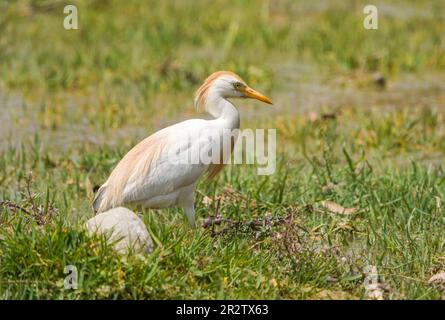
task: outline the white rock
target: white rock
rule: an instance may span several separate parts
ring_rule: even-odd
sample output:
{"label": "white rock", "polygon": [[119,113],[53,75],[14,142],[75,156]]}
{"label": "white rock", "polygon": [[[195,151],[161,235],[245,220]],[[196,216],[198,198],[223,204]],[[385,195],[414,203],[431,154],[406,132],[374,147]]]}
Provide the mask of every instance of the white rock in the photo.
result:
{"label": "white rock", "polygon": [[118,207],[99,214],[87,221],[86,226],[87,230],[92,234],[95,233],[101,235],[106,234],[109,243],[113,243],[114,249],[120,253],[127,254],[130,249],[135,253],[150,253],[153,249],[153,243],[151,238],[144,223],[135,213],[128,209],[123,207]]}

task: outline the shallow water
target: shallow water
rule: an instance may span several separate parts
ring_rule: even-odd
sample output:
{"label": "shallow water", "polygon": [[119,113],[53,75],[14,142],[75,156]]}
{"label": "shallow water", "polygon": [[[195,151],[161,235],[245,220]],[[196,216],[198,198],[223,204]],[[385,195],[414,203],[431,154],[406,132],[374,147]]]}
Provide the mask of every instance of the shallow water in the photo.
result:
{"label": "shallow water", "polygon": [[[419,108],[426,107],[440,111],[445,105],[445,75],[433,74],[421,76],[405,75],[395,79],[386,80],[387,86],[383,89],[373,85],[373,75],[361,75],[323,76],[304,66],[291,66],[284,63],[281,67],[274,70],[274,74],[280,74],[281,78],[274,77],[276,83],[273,91],[268,93],[274,102],[274,107],[264,106],[253,101],[241,100],[237,103],[241,112],[242,122],[245,126],[252,119],[260,123],[284,115],[296,115],[307,116],[311,113],[327,113],[340,111],[344,107],[366,109],[377,108],[382,112],[394,111],[403,108]],[[37,133],[44,146],[67,149],[79,144],[114,145],[126,139],[140,140],[151,132],[172,123],[194,117],[204,117],[202,113],[197,113],[192,109],[176,110],[175,116],[165,116],[161,113],[156,116],[147,115],[147,126],[125,125],[103,131],[92,125],[85,119],[75,117],[76,108],[86,103],[93,109],[96,103],[94,96],[87,98],[66,93],[60,100],[64,111],[64,119],[56,129],[44,128],[39,117],[43,100],[29,101],[17,92],[0,92],[0,138],[0,150],[5,150],[11,146],[18,147],[21,143],[31,141]],[[183,103],[176,101],[183,96],[172,98],[170,103],[175,106]],[[165,99],[164,105],[171,100]]]}

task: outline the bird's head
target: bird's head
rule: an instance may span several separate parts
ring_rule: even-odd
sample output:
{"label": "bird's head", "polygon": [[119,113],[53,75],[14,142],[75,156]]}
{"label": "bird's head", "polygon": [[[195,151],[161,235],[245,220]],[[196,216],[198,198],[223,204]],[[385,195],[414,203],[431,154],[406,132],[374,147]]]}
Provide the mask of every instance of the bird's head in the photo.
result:
{"label": "bird's head", "polygon": [[268,97],[251,88],[235,73],[228,71],[218,71],[208,77],[197,91],[195,97],[195,103],[197,107],[205,107],[210,94],[211,95],[217,95],[223,98],[250,98],[255,99],[272,105],[272,101]]}

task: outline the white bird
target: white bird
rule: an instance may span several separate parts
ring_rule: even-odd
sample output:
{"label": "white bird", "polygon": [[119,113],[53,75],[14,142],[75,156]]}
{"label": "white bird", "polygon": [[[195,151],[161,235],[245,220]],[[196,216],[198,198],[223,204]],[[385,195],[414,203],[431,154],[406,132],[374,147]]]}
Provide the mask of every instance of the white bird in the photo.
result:
{"label": "white bird", "polygon": [[251,88],[235,73],[227,71],[219,71],[210,75],[196,92],[195,99],[195,105],[207,111],[214,118],[209,120],[199,119],[193,119],[184,121],[165,128],[151,135],[132,148],[116,166],[107,180],[98,190],[93,203],[93,207],[96,212],[103,212],[112,208],[124,205],[140,205],[146,208],[160,209],[177,206],[183,208],[190,224],[194,226],[195,222],[194,195],[198,181],[207,173],[208,178],[214,178],[223,167],[225,162],[220,163],[209,163],[201,160],[195,161],[172,161],[172,155],[176,155],[181,159],[187,159],[199,152],[210,153],[217,139],[212,139],[208,132],[217,132],[219,138],[224,139],[224,135],[230,134],[230,130],[238,129],[240,124],[240,117],[237,107],[227,99],[234,98],[251,98],[272,104],[269,98]]}

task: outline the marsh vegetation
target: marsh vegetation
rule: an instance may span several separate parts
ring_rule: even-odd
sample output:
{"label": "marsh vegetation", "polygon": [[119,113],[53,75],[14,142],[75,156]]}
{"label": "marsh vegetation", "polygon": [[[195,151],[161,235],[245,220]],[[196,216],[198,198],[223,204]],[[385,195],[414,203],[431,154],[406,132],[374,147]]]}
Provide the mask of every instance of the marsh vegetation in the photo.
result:
{"label": "marsh vegetation", "polygon": [[[379,10],[379,30],[365,30],[362,25],[364,1],[110,1],[74,1],[79,11],[79,30],[63,29],[63,3],[56,1],[0,1],[0,296],[7,298],[79,299],[89,298],[148,299],[162,298],[365,299],[371,296],[365,285],[369,266],[375,266],[378,273],[377,290],[388,299],[438,299],[444,296],[444,285],[427,283],[430,277],[445,269],[444,203],[445,101],[445,3],[440,1],[374,1]],[[183,119],[204,116],[193,107],[193,93],[208,74],[220,69],[233,70],[274,100],[272,108],[246,101],[239,102],[243,128],[277,128],[278,169],[273,176],[257,176],[255,166],[230,166],[213,183],[202,182],[196,201],[198,222],[205,227],[190,229],[180,209],[141,212],[155,243],[155,251],[144,258],[119,256],[100,238],[88,237],[81,226],[93,215],[91,204],[95,186],[102,184],[122,156],[136,143],[153,131]],[[63,290],[64,266],[75,265],[79,271],[79,290]]]}

